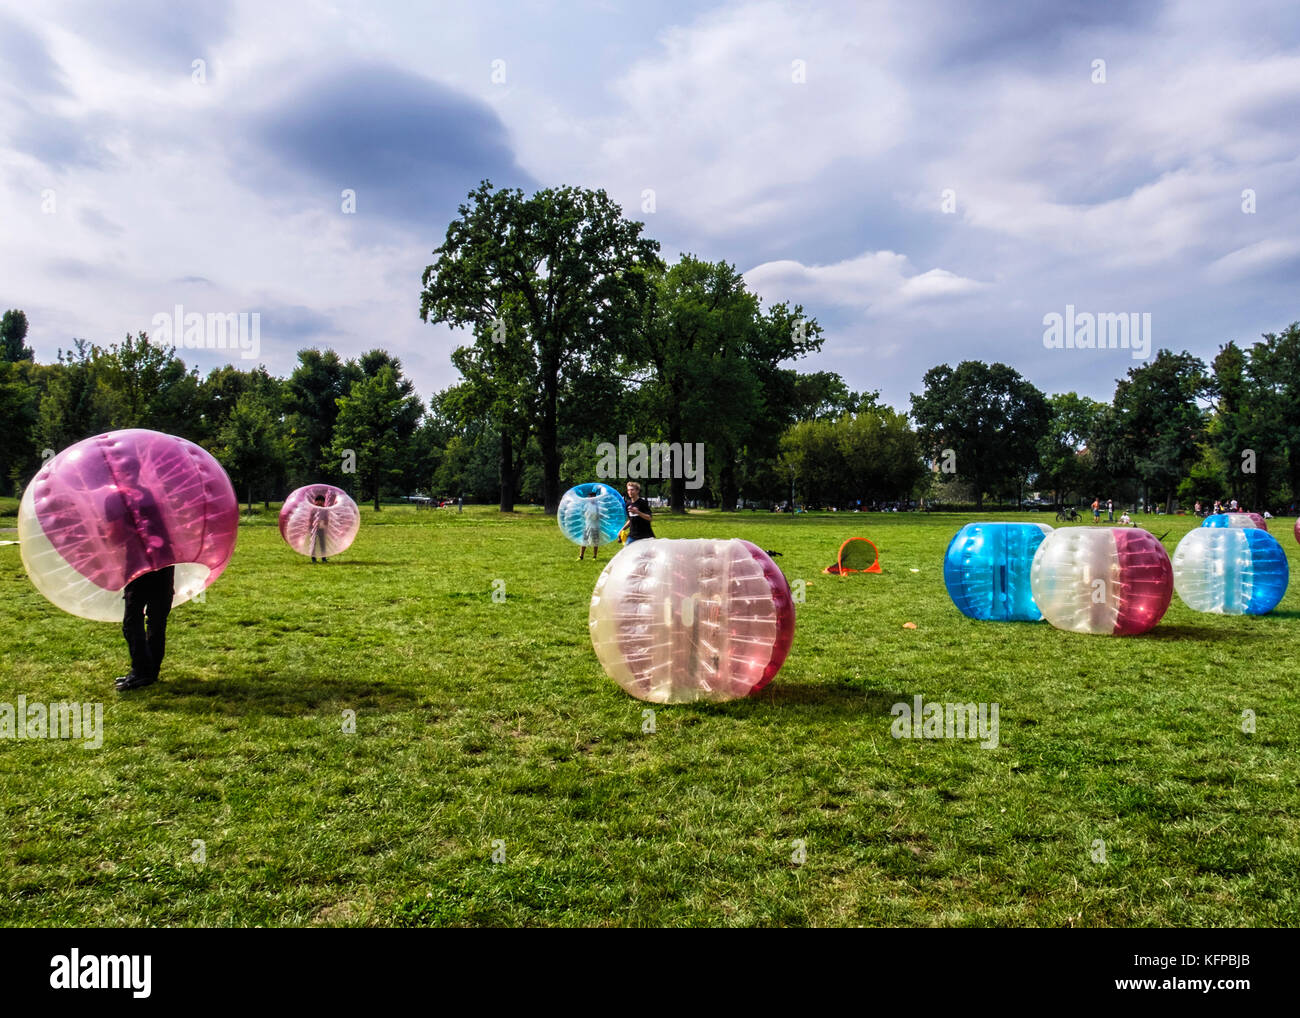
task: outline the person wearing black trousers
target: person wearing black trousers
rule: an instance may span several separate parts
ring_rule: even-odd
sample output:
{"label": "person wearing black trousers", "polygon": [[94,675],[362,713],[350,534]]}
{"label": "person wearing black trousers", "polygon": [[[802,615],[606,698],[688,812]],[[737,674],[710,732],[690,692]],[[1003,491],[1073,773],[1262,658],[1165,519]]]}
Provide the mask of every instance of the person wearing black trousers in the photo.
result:
{"label": "person wearing black trousers", "polygon": [[119,692],[149,686],[158,680],[165,649],[166,623],[174,596],[174,565],[159,570],[146,573],[129,582],[124,590],[125,608],[123,631],[131,658],[131,668],[128,674],[117,679],[114,684]]}
{"label": "person wearing black trousers", "polygon": [[174,566],[153,569],[160,552],[170,546],[169,535],[160,509],[152,494],[138,485],[138,471],[131,471],[129,466],[115,483],[119,498],[109,501],[109,523],[122,531],[129,575],[136,575],[124,588],[125,609],[122,629],[131,659],[131,671],[115,680],[115,688],[121,692],[151,685],[158,680],[165,647],[166,622],[174,595]]}

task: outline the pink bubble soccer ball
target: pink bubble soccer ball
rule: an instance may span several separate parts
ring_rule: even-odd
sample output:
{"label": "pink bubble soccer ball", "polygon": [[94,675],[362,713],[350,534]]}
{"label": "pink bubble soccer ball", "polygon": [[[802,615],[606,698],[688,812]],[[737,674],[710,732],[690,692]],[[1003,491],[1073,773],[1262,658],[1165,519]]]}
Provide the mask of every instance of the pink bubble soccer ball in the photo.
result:
{"label": "pink bubble soccer ball", "polygon": [[60,609],[90,620],[121,622],[124,611],[123,591],[128,582],[148,572],[175,566],[175,606],[196,596],[217,579],[228,565],[236,544],[238,508],[231,482],[220,464],[209,452],[184,439],[140,428],[97,435],[70,446],[47,462],[28,485],[20,504],[18,526],[23,563],[35,587]]}
{"label": "pink bubble soccer ball", "polygon": [[[282,537],[293,550],[305,556],[329,557],[343,552],[352,544],[359,530],[360,522],[359,507],[345,491],[327,484],[315,484],[301,487],[290,494],[283,504],[279,517],[279,526]],[[318,496],[323,496],[324,505],[315,504]]]}
{"label": "pink bubble soccer ball", "polygon": [[605,672],[634,697],[656,703],[683,703],[699,700],[726,701],[750,695],[768,684],[784,662],[794,637],[795,615],[788,582],[769,556],[750,542],[739,540],[644,539],[631,544],[616,555],[597,580],[590,605],[589,627],[595,652]]}
{"label": "pink bubble soccer ball", "polygon": [[1094,634],[1135,635],[1148,631],[1158,623],[1168,609],[1174,590],[1171,559],[1161,543],[1151,533],[1133,528],[1062,528],[1048,535],[1037,548],[1031,569],[1031,586],[1034,599],[1045,618],[1057,629]]}

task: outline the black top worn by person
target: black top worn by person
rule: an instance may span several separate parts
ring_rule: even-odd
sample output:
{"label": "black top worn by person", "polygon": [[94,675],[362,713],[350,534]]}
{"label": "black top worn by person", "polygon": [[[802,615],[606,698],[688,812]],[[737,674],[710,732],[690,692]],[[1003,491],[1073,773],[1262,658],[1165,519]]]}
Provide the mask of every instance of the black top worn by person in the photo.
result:
{"label": "black top worn by person", "polygon": [[[650,520],[642,516],[633,515],[628,513],[629,527],[628,540],[633,541],[648,538],[654,538]],[[643,497],[634,501],[629,507],[648,514],[651,510],[648,501]]]}

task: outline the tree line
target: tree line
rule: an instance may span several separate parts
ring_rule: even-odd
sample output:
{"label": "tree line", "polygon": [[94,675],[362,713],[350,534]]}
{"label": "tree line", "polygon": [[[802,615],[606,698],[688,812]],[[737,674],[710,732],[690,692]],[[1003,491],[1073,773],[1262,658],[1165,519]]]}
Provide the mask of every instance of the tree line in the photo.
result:
{"label": "tree line", "polygon": [[1294,503],[1300,485],[1300,322],[1245,348],[1229,341],[1209,366],[1191,354],[1163,350],[1119,379],[1110,404],[1069,393],[1048,396],[1006,364],[971,361],[931,368],[905,412],[882,404],[877,392],[855,392],[834,372],[802,372],[791,366],[823,346],[823,329],[800,305],[762,303],[731,264],[684,255],[668,266],[653,241],[604,192],[568,187],[526,194],[484,182],[460,206],[421,281],[421,318],[461,329],[467,340],[451,354],[460,380],[423,402],[395,356],[380,348],[346,361],[333,350],[306,349],[287,378],[225,365],[202,376],[173,349],[140,332],[106,348],[78,339],[51,364],[38,364],[26,342],[28,318],[16,309],[0,318],[0,422],[9,438],[0,448],[0,488],[19,491],[49,452],[108,429],[146,427],[181,435],[214,452],[246,502],[277,500],[299,484],[327,480],[371,501],[413,493],[459,496],[511,510],[522,501],[554,510],[565,487],[592,478],[602,447],[626,441],[705,446],[703,489],[690,491],[686,474],[642,480],[680,511],[689,498],[724,507],[795,501],[814,506],[925,502],[950,505],[1016,501],[1030,491],[1049,492],[1054,502],[1101,497],[1162,502],[1233,497],[1258,508]]}

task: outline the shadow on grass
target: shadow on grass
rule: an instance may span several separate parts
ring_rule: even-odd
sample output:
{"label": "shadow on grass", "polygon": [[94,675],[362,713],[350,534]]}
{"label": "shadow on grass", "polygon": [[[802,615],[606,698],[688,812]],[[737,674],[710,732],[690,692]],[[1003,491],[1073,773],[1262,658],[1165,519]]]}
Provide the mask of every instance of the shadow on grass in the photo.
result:
{"label": "shadow on grass", "polygon": [[204,715],[301,717],[321,712],[348,709],[374,714],[412,710],[422,702],[417,690],[385,681],[347,680],[278,674],[272,680],[252,678],[241,673],[227,677],[203,679],[191,676],[164,679],[157,684],[122,695],[122,699],[146,703],[149,710]]}
{"label": "shadow on grass", "polygon": [[874,714],[888,715],[893,705],[900,702],[911,704],[913,694],[886,690],[867,689],[839,683],[797,684],[781,684],[779,679],[755,696],[724,706],[754,708],[761,706],[784,709],[813,708],[830,708],[835,712],[855,715]]}
{"label": "shadow on grass", "polygon": [[1136,638],[1142,640],[1201,640],[1213,642],[1229,642],[1240,638],[1238,634],[1220,631],[1208,626],[1158,624],[1155,628]]}
{"label": "shadow on grass", "polygon": [[403,563],[386,561],[354,560],[347,559],[339,560],[327,562],[322,564],[329,567],[344,566],[379,566],[392,567],[406,565],[409,563]]}

